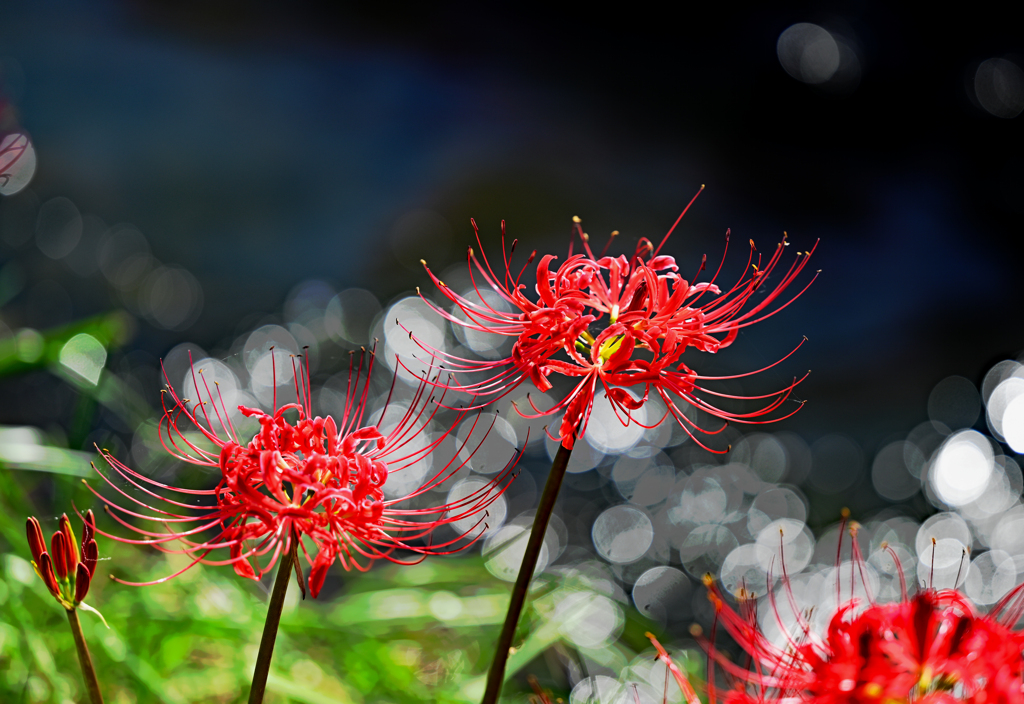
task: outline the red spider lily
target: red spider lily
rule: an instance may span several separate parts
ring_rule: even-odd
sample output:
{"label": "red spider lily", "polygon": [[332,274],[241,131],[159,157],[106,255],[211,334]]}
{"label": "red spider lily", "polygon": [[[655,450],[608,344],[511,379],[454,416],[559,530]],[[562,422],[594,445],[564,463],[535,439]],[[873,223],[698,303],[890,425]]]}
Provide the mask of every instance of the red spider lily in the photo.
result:
{"label": "red spider lily", "polygon": [[[476,361],[451,356],[421,343],[423,348],[446,361],[444,365],[460,373],[488,373],[486,380],[462,385],[460,389],[492,400],[504,396],[528,379],[542,392],[553,388],[549,376],[556,374],[576,379],[575,388],[550,409],[519,414],[529,418],[563,413],[559,437],[568,450],[585,431],[600,383],[618,418],[625,424],[635,422],[630,413],[644,406],[652,387],[687,433],[716,433],[725,428],[704,429],[684,413],[678,400],[728,422],[762,423],[783,405],[802,378],[768,395],[741,397],[706,389],[704,382],[746,377],[777,365],[781,360],[755,372],[726,376],[701,376],[680,358],[689,347],[712,354],[733,343],[740,330],[763,320],[789,305],[810,283],[786,301],[780,298],[805,267],[812,251],[801,253],[774,285],[765,285],[775,273],[788,243],[784,240],[765,264],[751,242],[747,266],[737,282],[724,292],[716,283],[723,265],[708,282],[694,283],[680,277],[674,258],[658,253],[692,203],[692,199],[656,249],[648,239],[641,239],[634,257],[595,255],[577,217],[573,233],[581,238],[584,254],[572,254],[554,270],[555,255],[542,255],[536,268],[536,300],[527,294],[521,277],[536,255],[533,251],[519,275],[513,273],[509,259],[517,243],[506,253],[502,223],[503,274],[499,276],[481,250],[479,258],[471,247],[468,258],[476,301],[452,291],[423,263],[438,289],[454,304],[453,313],[432,304],[433,309],[452,323],[474,332],[500,334],[516,339],[508,357],[492,361]],[[761,401],[764,405],[751,412],[731,412],[715,406],[703,396]],[[479,288],[480,280],[509,306],[510,313],[489,304]],[[771,420],[788,417],[794,410]]]}
{"label": "red spider lily", "polygon": [[[310,565],[309,590],[315,599],[323,586],[328,568],[337,559],[345,569],[368,569],[369,563],[379,558],[401,563],[395,551],[410,551],[421,555],[453,553],[471,545],[485,530],[486,509],[508,486],[518,455],[486,486],[459,500],[428,508],[400,507],[438,487],[468,463],[467,439],[453,459],[415,490],[399,499],[385,499],[383,488],[390,475],[410,467],[435,450],[452,432],[451,428],[425,441],[415,441],[443,408],[444,392],[437,398],[426,393],[440,384],[421,383],[403,417],[385,434],[377,425],[362,425],[367,409],[373,354],[363,376],[363,358],[350,380],[343,417],[313,417],[308,373],[295,372],[297,402],[278,407],[272,414],[239,405],[240,412],[259,421],[260,431],[245,445],[236,432],[219,391],[212,393],[201,371],[192,378],[200,402],[191,405],[168,386],[160,428],[163,445],[177,459],[191,464],[219,468],[221,481],[211,490],[172,488],[143,476],[104,451],[104,460],[130,485],[154,501],[153,507],[124,491],[106,475],[100,474],[121,497],[150,511],[146,514],[109,502],[108,510],[117,521],[144,537],[140,539],[113,538],[191,557],[190,563],[176,573],[150,582],[125,584],[146,585],[167,581],[198,563],[232,566],[238,575],[256,580],[272,568],[283,551],[302,551]],[[422,543],[436,527],[474,518],[474,526],[441,544]],[[128,519],[164,524],[164,532],[133,525]],[[213,560],[207,557],[219,548],[229,551],[227,559]],[[294,560],[301,588],[305,591],[298,560]],[[310,556],[303,536],[317,548]],[[193,505],[197,497],[208,501],[201,507]],[[164,546],[178,542],[184,547],[173,549]],[[466,416],[462,410],[452,427]]]}
{"label": "red spider lily", "polygon": [[[885,546],[898,566],[903,598],[894,604],[852,599],[838,607],[823,634],[815,633],[796,607],[787,576],[783,573],[783,588],[798,618],[794,633],[778,618],[785,643],[782,647],[760,631],[752,599],[740,592],[740,613],[728,605],[709,575],[705,580],[718,620],[750,657],[751,666],[743,668],[728,659],[707,640],[702,641],[708,652],[708,700],[715,702],[714,665],[720,666],[735,685],[725,696],[725,702],[747,704],[782,701],[839,704],[904,702],[1000,704],[1024,703],[1024,633],[1012,629],[1024,612],[1024,585],[1016,587],[986,614],[981,614],[965,595],[954,589],[923,588],[909,597],[895,551]],[[860,566],[864,562],[855,543],[854,560]]]}
{"label": "red spider lily", "polygon": [[96,532],[93,511],[87,511],[83,517],[83,538],[80,547],[77,542],[67,515],[63,514],[60,519],[59,528],[52,536],[48,551],[39,521],[34,517],[28,517],[26,524],[27,539],[32,556],[33,568],[55,598],[65,609],[72,610],[81,605],[86,596],[95,573],[98,551],[94,537]]}

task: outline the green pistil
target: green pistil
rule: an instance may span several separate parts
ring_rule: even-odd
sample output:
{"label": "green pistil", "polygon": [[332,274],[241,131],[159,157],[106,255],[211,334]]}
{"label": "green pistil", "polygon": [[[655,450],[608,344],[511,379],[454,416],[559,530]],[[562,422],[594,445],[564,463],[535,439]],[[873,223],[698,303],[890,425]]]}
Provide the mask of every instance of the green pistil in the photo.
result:
{"label": "green pistil", "polygon": [[[618,335],[611,339],[607,340],[600,346],[598,356],[602,362],[607,362],[611,356],[619,350],[625,337],[624,335]],[[575,342],[575,347],[582,355],[589,356],[596,342],[596,338],[585,330]]]}

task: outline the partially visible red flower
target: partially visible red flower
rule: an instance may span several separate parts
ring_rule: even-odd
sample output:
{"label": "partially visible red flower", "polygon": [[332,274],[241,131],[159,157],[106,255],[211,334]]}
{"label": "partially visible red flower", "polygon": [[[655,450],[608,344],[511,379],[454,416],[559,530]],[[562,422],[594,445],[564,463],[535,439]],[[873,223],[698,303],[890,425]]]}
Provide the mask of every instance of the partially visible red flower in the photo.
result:
{"label": "partially visible red flower", "polygon": [[48,551],[39,521],[34,517],[29,517],[26,522],[26,531],[34,570],[58,602],[67,610],[72,610],[81,605],[87,594],[95,573],[99,550],[95,541],[95,521],[91,510],[83,515],[83,538],[79,546],[66,513],[61,516],[58,529],[52,536]]}
{"label": "partially visible red flower", "polygon": [[[110,486],[126,500],[148,510],[144,514],[109,501],[108,509],[116,520],[144,537],[140,539],[111,538],[190,556],[191,562],[175,574],[145,584],[164,582],[198,563],[232,566],[238,575],[256,580],[272,568],[283,551],[302,551],[310,567],[308,586],[314,598],[321,590],[329,567],[337,559],[345,569],[366,569],[376,558],[402,562],[392,553],[446,554],[468,547],[483,533],[487,507],[503,493],[518,457],[514,457],[491,482],[462,499],[425,509],[401,505],[439,487],[465,465],[472,454],[468,438],[452,459],[410,494],[396,499],[386,499],[383,489],[390,475],[416,464],[453,433],[450,428],[422,442],[414,442],[443,408],[443,392],[438,399],[429,393],[431,386],[423,382],[396,427],[384,433],[375,425],[364,425],[373,355],[363,377],[362,361],[351,378],[365,381],[350,383],[342,418],[312,416],[308,376],[296,370],[297,401],[269,413],[239,405],[240,412],[259,421],[260,431],[248,442],[238,437],[222,400],[211,391],[200,373],[192,379],[201,401],[190,406],[168,385],[160,428],[165,449],[185,463],[219,468],[221,479],[213,490],[171,488],[137,473],[104,450],[104,459],[127,483],[154,501],[153,507],[125,491],[101,473]],[[442,543],[425,542],[436,527],[475,519],[471,528]],[[136,526],[130,519],[165,525],[166,531],[155,531]],[[208,555],[223,548],[228,551],[227,559],[211,560]],[[170,543],[182,543],[180,550],[164,547]],[[462,410],[452,427],[466,416]],[[311,555],[304,537],[316,551]],[[207,504],[195,506],[204,497]]]}
{"label": "partially visible red flower", "polygon": [[3,132],[4,105],[0,99],[0,196],[12,195],[20,191],[27,185],[35,171],[35,155],[31,140],[27,135],[20,131]]}
{"label": "partially visible red flower", "polygon": [[[547,411],[519,412],[525,416],[564,414],[558,435],[568,449],[585,432],[597,390],[602,387],[623,424],[632,421],[631,412],[643,406],[653,388],[688,434],[720,432],[698,426],[679,406],[692,406],[727,422],[762,423],[787,400],[800,379],[777,391],[762,396],[740,397],[713,391],[703,382],[746,377],[764,370],[722,377],[700,375],[681,358],[689,347],[712,354],[732,344],[740,330],[773,315],[798,297],[811,283],[783,302],[779,298],[804,269],[812,251],[800,253],[785,273],[768,286],[788,244],[785,237],[765,264],[751,242],[747,266],[737,282],[725,292],[716,284],[722,265],[709,282],[684,280],[673,257],[658,254],[680,220],[682,214],[657,247],[644,237],[632,257],[595,255],[577,217],[573,231],[582,240],[583,254],[572,254],[554,270],[555,255],[543,255],[537,263],[535,297],[527,294],[521,277],[536,255],[533,251],[521,272],[514,274],[509,260],[517,241],[505,252],[502,222],[503,262],[497,273],[481,250],[479,257],[471,247],[468,257],[476,301],[451,290],[423,263],[438,289],[454,304],[454,312],[431,306],[451,323],[479,333],[494,333],[515,339],[510,355],[500,360],[478,361],[455,357],[421,343],[431,354],[444,358],[446,367],[462,373],[486,373],[485,380],[463,385],[460,389],[491,400],[504,396],[528,379],[542,392],[553,388],[549,377],[554,374],[577,379],[574,389]],[[750,412],[730,412],[715,405],[704,396],[764,401],[764,405]],[[489,304],[480,287],[495,291],[511,310],[501,310]],[[795,410],[772,419],[788,417]]]}
{"label": "partially visible red flower", "polygon": [[[905,702],[999,704],[1024,704],[1024,632],[1011,630],[1024,612],[1024,585],[1016,587],[986,614],[981,614],[965,595],[954,589],[923,588],[909,597],[901,573],[902,599],[893,603],[863,603],[854,598],[838,607],[823,634],[816,633],[796,607],[796,633],[786,629],[780,617],[784,646],[772,641],[761,630],[748,596],[740,594],[741,611],[731,608],[710,576],[705,579],[718,621],[749,656],[750,667],[741,667],[720,653],[710,641],[702,641],[709,653],[708,696],[710,702],[716,701],[713,666],[717,664],[734,683],[723,699],[731,704],[750,704],[764,702],[813,702],[817,704],[847,704]],[[790,600],[794,598],[785,575],[782,587]],[[855,545],[854,560],[863,562]],[[899,569],[896,553],[888,548]]]}

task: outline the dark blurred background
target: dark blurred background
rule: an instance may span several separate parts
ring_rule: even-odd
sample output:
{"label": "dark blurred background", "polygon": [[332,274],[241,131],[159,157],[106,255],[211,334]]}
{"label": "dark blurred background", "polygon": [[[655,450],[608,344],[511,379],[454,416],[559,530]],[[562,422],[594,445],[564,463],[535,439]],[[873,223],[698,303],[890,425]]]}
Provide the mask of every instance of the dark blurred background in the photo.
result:
{"label": "dark blurred background", "polygon": [[[188,344],[217,358],[231,356],[250,329],[290,322],[352,287],[371,291],[366,318],[428,280],[418,262],[422,256],[439,272],[463,262],[473,216],[496,253],[501,219],[523,247],[563,254],[575,214],[596,242],[618,229],[617,247],[631,252],[640,236],[658,241],[702,183],[708,185],[666,247],[688,274],[705,254],[717,264],[730,227],[733,246],[725,270],[739,273],[749,238],[768,254],[784,233],[802,251],[821,239],[810,268],[823,271],[809,292],[774,318],[744,332],[718,368],[740,372],[773,362],[806,335],[810,341],[792,358],[743,389],[761,392],[811,368],[798,393],[807,408],[769,430],[794,432],[821,457],[839,454],[852,479],[814,479],[818,464],[787,475],[811,498],[807,521],[816,528],[834,521],[843,504],[862,515],[892,504],[919,521],[933,510],[923,494],[871,480],[872,459],[882,447],[932,420],[930,453],[949,432],[973,426],[985,432],[986,371],[1024,349],[1022,302],[1016,259],[1024,214],[1024,46],[1007,7],[972,5],[951,13],[870,2],[796,3],[752,10],[714,3],[687,6],[668,16],[625,5],[611,13],[565,11],[525,4],[376,4],[372,7],[260,2],[135,2],[6,3],[0,11],[0,133],[30,140],[36,162],[31,180],[0,182],[0,331],[8,345],[0,387],[0,424],[41,428],[53,445],[84,452],[99,438],[131,444],[133,414],[99,398],[95,416],[67,381],[47,371],[47,345],[85,320],[99,341],[139,403],[156,404],[159,359]],[[361,338],[326,331],[317,352],[326,371]]]}
{"label": "dark blurred background", "polygon": [[[812,435],[838,429],[866,439],[918,422],[933,384],[953,373],[979,382],[986,366],[1024,346],[1013,261],[1024,207],[1024,158],[1020,136],[1021,73],[1007,70],[1004,112],[986,110],[974,84],[980,62],[1021,51],[1019,35],[999,8],[979,7],[955,14],[901,10],[875,3],[812,4],[751,11],[703,4],[670,17],[633,10],[573,13],[517,5],[377,6],[372,9],[267,3],[64,3],[5,7],[0,25],[6,115],[31,135],[39,161],[30,189],[41,203],[60,195],[110,224],[130,222],[144,235],[155,257],[191,270],[202,286],[203,308],[186,335],[209,346],[232,334],[240,317],[278,310],[291,286],[308,277],[370,289],[384,298],[425,281],[417,260],[458,261],[470,239],[469,216],[493,237],[503,217],[515,237],[559,251],[567,239],[569,216],[579,214],[595,238],[616,228],[631,238],[661,234],[702,182],[709,186],[669,246],[682,262],[718,257],[726,227],[740,240],[772,245],[785,229],[798,248],[823,239],[816,261],[824,274],[803,302],[751,334],[755,345],[811,338],[796,362],[815,372],[801,391],[814,407],[790,425]],[[816,23],[839,39],[804,63],[810,84],[787,74],[776,47],[782,32],[796,22]],[[68,319],[110,308],[110,300],[77,295],[76,283],[51,276],[73,302],[50,314]],[[4,306],[8,328],[28,320],[32,284],[47,275],[23,263],[25,287]],[[422,209],[442,215],[442,237],[396,232],[404,216]],[[160,356],[180,336],[142,328],[132,344]],[[5,242],[8,261],[32,242]]]}

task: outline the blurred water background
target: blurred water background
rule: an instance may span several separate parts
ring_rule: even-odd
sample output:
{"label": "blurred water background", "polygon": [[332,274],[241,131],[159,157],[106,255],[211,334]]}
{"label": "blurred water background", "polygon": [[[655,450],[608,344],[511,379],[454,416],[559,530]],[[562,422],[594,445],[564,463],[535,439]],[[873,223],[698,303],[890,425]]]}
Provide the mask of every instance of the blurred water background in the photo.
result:
{"label": "blurred water background", "polygon": [[[643,631],[657,631],[695,674],[702,667],[687,628],[712,620],[699,577],[710,570],[730,591],[743,586],[763,595],[781,548],[800,599],[818,603],[852,567],[834,557],[842,506],[860,520],[864,553],[894,544],[909,580],[959,586],[984,606],[1024,579],[1020,457],[1024,447],[1024,330],[1016,252],[1024,206],[1024,75],[1020,38],[996,9],[972,8],[951,16],[858,3],[739,11],[703,6],[676,20],[635,9],[604,15],[470,5],[320,9],[313,4],[134,2],[7,4],[0,11],[0,628],[0,696],[4,701],[73,702],[82,695],[61,615],[26,562],[23,518],[35,513],[51,531],[61,510],[97,506],[81,485],[99,444],[147,474],[198,486],[212,478],[169,462],[155,438],[162,360],[171,383],[182,384],[193,358],[234,403],[269,405],[274,390],[267,349],[308,354],[319,412],[339,411],[350,351],[376,341],[389,355],[414,352],[396,317],[438,346],[485,356],[501,353],[494,340],[451,330],[414,295],[430,288],[421,257],[452,287],[468,285],[464,265],[473,216],[496,253],[502,218],[523,250],[564,253],[575,214],[597,243],[618,229],[615,247],[630,253],[639,237],[660,238],[701,183],[708,186],[667,246],[685,274],[721,256],[728,227],[734,247],[724,271],[740,272],[748,238],[768,253],[785,232],[800,251],[822,239],[811,266],[823,272],[808,294],[722,352],[690,363],[706,374],[742,372],[774,362],[806,335],[810,341],[786,363],[733,388],[749,394],[769,391],[812,369],[797,393],[807,408],[777,425],[731,429],[717,440],[733,452],[713,456],[668,424],[655,429],[621,428],[599,400],[589,440],[575,452],[507,690],[508,701],[525,701],[528,675],[571,702],[634,700],[622,683],[638,682],[643,700],[660,701],[664,672],[653,665]],[[321,598],[288,611],[270,688],[279,702],[473,701],[553,449],[534,424],[509,413],[511,397],[498,406],[497,432],[450,491],[478,487],[531,432],[521,475],[493,511],[486,540],[461,557],[347,575],[336,566]],[[161,586],[136,589],[103,582],[92,590],[112,629],[85,618],[112,702],[238,702],[254,659],[267,584],[242,583],[228,568],[205,568]],[[175,561],[104,541],[105,570],[160,577]],[[876,596],[899,596],[895,565],[880,554],[868,559]]]}

